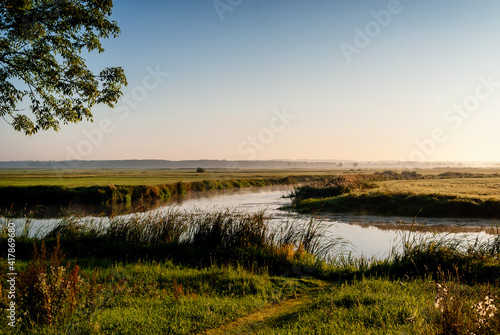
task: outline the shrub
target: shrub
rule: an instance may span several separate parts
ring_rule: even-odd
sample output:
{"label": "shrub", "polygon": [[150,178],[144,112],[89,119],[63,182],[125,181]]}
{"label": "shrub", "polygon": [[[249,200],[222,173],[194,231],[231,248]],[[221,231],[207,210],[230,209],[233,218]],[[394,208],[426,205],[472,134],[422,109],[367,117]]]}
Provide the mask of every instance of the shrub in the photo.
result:
{"label": "shrub", "polygon": [[419,179],[423,178],[423,176],[415,171],[412,172],[408,171],[404,171],[399,174],[395,171],[389,170],[385,171],[381,173],[377,172],[373,175],[375,176],[380,180],[412,180]]}
{"label": "shrub", "polygon": [[176,185],[177,190],[177,194],[180,195],[186,195],[186,194],[190,189],[191,184],[178,181]]}
{"label": "shrub", "polygon": [[[63,265],[64,254],[58,238],[57,242],[51,253],[48,253],[44,243],[42,242],[40,249],[35,246],[33,257],[25,271],[19,273],[18,300],[19,309],[31,323],[53,325],[62,323],[69,317],[85,304],[83,289],[87,285],[80,276],[80,269],[78,265],[73,266],[69,263]],[[26,321],[24,325],[30,325]]]}
{"label": "shrub", "polygon": [[344,176],[340,176],[331,178],[324,178],[312,184],[295,188],[289,197],[294,198],[294,202],[298,202],[301,200],[315,198],[327,198],[342,195],[350,192],[355,189],[363,189],[376,188],[375,184],[371,182],[372,177],[363,175],[348,175]]}

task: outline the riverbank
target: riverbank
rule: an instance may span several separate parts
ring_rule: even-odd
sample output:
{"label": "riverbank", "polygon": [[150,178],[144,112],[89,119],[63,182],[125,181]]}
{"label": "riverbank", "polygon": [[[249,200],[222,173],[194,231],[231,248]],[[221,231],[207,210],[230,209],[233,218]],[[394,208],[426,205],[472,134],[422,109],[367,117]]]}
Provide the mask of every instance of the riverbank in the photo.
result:
{"label": "riverbank", "polygon": [[293,206],[294,209],[302,213],[317,213],[321,212],[332,213],[347,213],[369,215],[404,216],[415,217],[481,218],[494,219],[500,219],[500,201],[494,200],[483,200],[476,198],[463,198],[438,194],[391,193],[381,193],[372,192],[364,194],[351,194],[325,198],[307,199],[296,202]]}
{"label": "riverbank", "polygon": [[328,178],[312,184],[296,188],[290,195],[292,202],[292,208],[302,213],[315,213],[319,212],[365,214],[370,215],[391,215],[415,217],[484,218],[493,219],[500,219],[500,180],[497,175],[487,176],[482,175],[474,176],[455,174],[445,174],[436,176],[422,175],[415,173],[389,173],[344,176]]}
{"label": "riverbank", "polygon": [[71,204],[104,205],[118,204],[129,206],[135,201],[167,200],[174,196],[183,196],[191,192],[204,192],[204,191],[280,185],[293,185],[314,180],[316,176],[299,175],[294,176],[259,178],[213,180],[203,180],[187,182],[179,181],[174,183],[155,185],[118,185],[110,184],[106,186],[71,187],[54,185],[16,186],[8,186],[0,187],[0,207],[15,212],[15,208],[22,208],[28,206],[63,206]]}

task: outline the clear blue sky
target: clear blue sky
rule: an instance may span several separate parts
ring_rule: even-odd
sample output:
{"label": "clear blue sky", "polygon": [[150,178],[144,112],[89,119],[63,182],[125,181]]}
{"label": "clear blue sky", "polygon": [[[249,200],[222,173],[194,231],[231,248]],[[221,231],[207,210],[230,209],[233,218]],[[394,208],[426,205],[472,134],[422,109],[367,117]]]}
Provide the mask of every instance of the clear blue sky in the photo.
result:
{"label": "clear blue sky", "polygon": [[[47,131],[28,137],[0,122],[0,160],[129,159],[229,159],[322,159],[460,161],[500,161],[500,2],[449,0],[354,1],[252,0],[189,1],[181,0],[121,0],[115,2],[113,14],[122,31],[120,38],[104,41],[105,52],[101,54],[85,54],[88,64],[97,71],[106,66],[123,66],[130,84],[124,91],[125,96],[114,110],[101,106],[94,109],[94,122],[63,126],[59,132]],[[157,71],[156,78],[149,73]]]}

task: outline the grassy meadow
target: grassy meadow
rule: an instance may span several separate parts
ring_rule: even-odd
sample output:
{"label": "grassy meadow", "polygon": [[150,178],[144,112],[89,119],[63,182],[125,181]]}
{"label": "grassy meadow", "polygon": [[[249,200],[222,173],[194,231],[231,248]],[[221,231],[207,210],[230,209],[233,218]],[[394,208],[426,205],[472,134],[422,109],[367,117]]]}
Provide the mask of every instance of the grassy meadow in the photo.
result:
{"label": "grassy meadow", "polygon": [[[122,170],[118,169],[86,170],[32,170],[12,169],[10,170],[0,170],[0,206],[7,215],[32,215],[36,216],[57,215],[71,205],[96,206],[85,209],[96,215],[103,214],[129,213],[138,207],[145,208],[151,207],[174,196],[183,196],[192,191],[204,191],[277,185],[289,185],[308,182],[318,178],[333,175],[336,171],[276,170],[206,170],[198,173],[197,169],[175,170]],[[46,211],[46,205],[51,207]]]}
{"label": "grassy meadow", "polygon": [[[64,207],[73,204],[109,206],[99,210],[107,215],[114,211],[127,214],[133,206],[147,207],[152,205],[151,201],[165,200],[175,195],[183,195],[191,191],[202,191],[256,186],[310,184],[302,187],[302,194],[294,197],[294,207],[303,212],[346,212],[389,215],[454,217],[476,217],[497,218],[500,214],[500,170],[464,168],[460,170],[430,169],[416,172],[402,171],[378,171],[365,169],[311,170],[207,170],[198,173],[195,169],[175,170],[122,170],[118,169],[86,170],[39,170],[22,169],[0,170],[0,206],[16,214],[39,205]],[[362,186],[352,185],[340,193],[327,193],[333,187],[325,184],[336,178],[362,178],[369,184]],[[314,197],[313,187],[319,190]]]}
{"label": "grassy meadow", "polygon": [[[407,180],[400,180],[384,181],[379,183],[377,191],[382,192],[390,192],[424,194],[438,194],[469,198],[475,198],[485,200],[491,199],[496,200],[500,200],[500,177],[477,177],[475,178],[461,178],[439,179]],[[372,189],[364,192],[374,192],[376,189]]]}
{"label": "grassy meadow", "polygon": [[456,172],[445,172],[429,174],[405,171],[399,173],[394,171],[344,175],[325,178],[308,185],[298,187],[289,195],[293,202],[293,208],[303,212],[327,212],[356,213],[380,215],[392,215],[430,217],[454,217],[487,218],[496,219],[500,218],[500,177],[497,172],[484,173]]}
{"label": "grassy meadow", "polygon": [[110,184],[135,186],[142,185],[157,185],[181,182],[192,182],[206,180],[256,179],[277,178],[289,176],[300,176],[304,175],[319,176],[335,175],[343,172],[334,170],[302,170],[298,169],[282,170],[240,170],[206,169],[204,173],[199,173],[194,169],[181,169],[177,170],[167,169],[145,170],[111,169],[101,169],[97,170],[89,169],[45,169],[0,169],[0,187],[5,186],[60,186],[72,188],[76,187],[105,186]]}

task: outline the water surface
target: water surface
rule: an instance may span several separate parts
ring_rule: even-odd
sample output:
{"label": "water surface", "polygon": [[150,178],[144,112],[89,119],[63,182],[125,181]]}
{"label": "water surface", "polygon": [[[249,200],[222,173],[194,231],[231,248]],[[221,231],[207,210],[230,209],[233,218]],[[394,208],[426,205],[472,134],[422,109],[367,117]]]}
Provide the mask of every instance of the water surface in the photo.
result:
{"label": "water surface", "polygon": [[[156,207],[155,211],[164,211],[171,210],[173,206],[182,211],[209,211],[229,209],[240,212],[253,213],[264,211],[271,225],[277,225],[284,221],[290,220],[299,223],[313,219],[322,220],[329,225],[327,235],[340,237],[350,242],[352,246],[348,250],[355,256],[375,257],[380,258],[386,257],[397,244],[403,233],[409,229],[411,224],[431,230],[439,229],[450,236],[465,235],[472,239],[477,238],[484,239],[492,236],[487,234],[496,223],[491,220],[483,219],[418,218],[389,216],[370,216],[346,214],[325,214],[305,215],[282,209],[290,204],[290,200],[283,197],[292,190],[292,186],[269,186],[271,187],[251,188],[213,191],[205,192],[192,192],[188,196],[171,200]],[[61,219],[37,219],[32,222],[32,230],[47,229]],[[23,220],[17,220],[21,226]],[[96,216],[95,220],[100,220]],[[430,235],[433,233],[424,233]]]}

